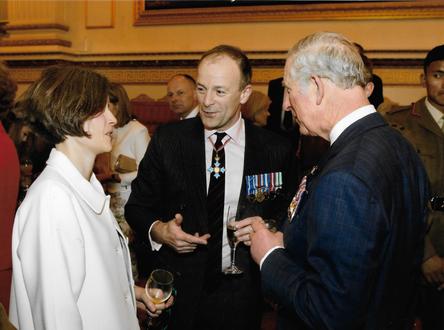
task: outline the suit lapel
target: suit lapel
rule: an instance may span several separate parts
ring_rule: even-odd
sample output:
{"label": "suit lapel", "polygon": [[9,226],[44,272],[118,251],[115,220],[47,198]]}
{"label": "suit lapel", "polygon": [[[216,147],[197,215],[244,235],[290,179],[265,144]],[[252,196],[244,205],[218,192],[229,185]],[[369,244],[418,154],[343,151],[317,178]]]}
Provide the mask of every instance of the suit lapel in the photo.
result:
{"label": "suit lapel", "polygon": [[261,157],[262,154],[260,148],[261,143],[259,142],[260,137],[256,135],[252,128],[252,124],[245,120],[245,142],[244,163],[242,181],[241,190],[239,198],[238,205],[237,217],[241,219],[251,215],[246,208],[247,205],[252,204],[247,201],[246,186],[246,176],[260,173],[263,160]]}
{"label": "suit lapel", "polygon": [[189,189],[189,193],[195,198],[197,209],[204,211],[198,213],[199,228],[201,228],[203,232],[207,232],[206,195],[205,149],[204,132],[202,124],[200,120],[196,118],[195,123],[190,130],[184,133],[181,144],[181,150],[184,159],[183,170],[187,175],[187,185]]}
{"label": "suit lapel", "polygon": [[412,111],[414,114],[418,116],[418,124],[424,128],[430,131],[436,135],[441,136],[443,135],[443,133],[432,116],[427,109],[425,103],[425,98],[424,98],[414,104],[413,107],[414,107]]}

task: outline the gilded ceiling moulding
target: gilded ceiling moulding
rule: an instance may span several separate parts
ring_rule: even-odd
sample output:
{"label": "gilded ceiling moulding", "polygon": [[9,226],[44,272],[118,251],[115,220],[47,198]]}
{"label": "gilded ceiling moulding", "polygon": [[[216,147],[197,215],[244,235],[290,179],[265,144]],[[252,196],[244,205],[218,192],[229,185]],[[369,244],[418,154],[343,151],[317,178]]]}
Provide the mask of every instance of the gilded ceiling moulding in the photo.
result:
{"label": "gilded ceiling moulding", "polygon": [[[196,78],[196,70],[189,68],[162,69],[148,68],[142,68],[138,69],[134,68],[109,69],[103,68],[96,68],[97,71],[108,77],[111,81],[126,84],[146,84],[148,85],[159,84],[163,85],[167,83],[168,79],[175,74],[180,73],[186,73]],[[421,68],[387,68],[374,71],[381,76],[385,86],[419,86],[419,77],[421,72]],[[283,72],[283,68],[253,68],[253,84],[266,84],[271,80],[282,76]],[[23,68],[11,67],[10,70],[13,79],[19,83],[25,84],[35,81],[40,75],[42,69]]]}
{"label": "gilded ceiling moulding", "polygon": [[[244,22],[271,21],[295,21],[328,20],[396,19],[439,18],[444,17],[444,1],[419,0],[415,1],[392,1],[370,2],[356,1],[343,3],[315,3],[317,2],[298,4],[294,1],[290,4],[284,4],[292,1],[280,1],[280,5],[272,4],[276,1],[264,1],[268,5],[248,6],[241,6],[233,0],[231,5],[225,5],[216,8],[212,7],[193,5],[193,8],[180,8],[173,2],[140,0],[135,0],[134,7],[134,25],[184,24],[205,23]],[[162,8],[157,4],[162,2]],[[218,1],[225,3],[229,1]]]}

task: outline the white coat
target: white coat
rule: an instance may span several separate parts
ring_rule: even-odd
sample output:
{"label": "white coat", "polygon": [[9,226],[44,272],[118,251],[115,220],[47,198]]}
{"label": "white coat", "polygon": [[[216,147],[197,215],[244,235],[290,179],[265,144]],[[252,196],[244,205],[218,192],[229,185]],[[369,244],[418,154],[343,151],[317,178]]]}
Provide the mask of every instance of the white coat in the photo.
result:
{"label": "white coat", "polygon": [[109,208],[109,196],[105,196],[102,187],[94,175],[87,182],[64,154],[53,149],[47,162],[47,166],[31,187],[17,212],[13,230],[12,256],[13,260],[13,275],[11,295],[10,320],[18,329],[73,330],[85,329],[94,330],[107,329],[105,330],[139,329],[136,314],[135,299],[127,243]]}

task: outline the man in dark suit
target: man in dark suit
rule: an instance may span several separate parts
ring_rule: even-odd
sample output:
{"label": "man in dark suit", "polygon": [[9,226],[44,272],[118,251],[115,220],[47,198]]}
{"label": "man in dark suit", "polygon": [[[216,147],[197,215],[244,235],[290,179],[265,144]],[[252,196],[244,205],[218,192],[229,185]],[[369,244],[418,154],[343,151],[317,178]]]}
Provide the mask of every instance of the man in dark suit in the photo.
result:
{"label": "man in dark suit", "polygon": [[236,254],[236,264],[244,273],[239,275],[225,275],[221,272],[230,264],[230,253],[223,220],[235,215],[238,220],[255,215],[277,218],[286,213],[286,208],[292,196],[290,189],[297,185],[290,146],[284,139],[241,119],[240,108],[247,101],[251,91],[251,67],[247,58],[238,48],[223,45],[214,48],[203,55],[198,66],[197,91],[200,107],[200,117],[161,127],[156,132],[139,167],[138,177],[132,182],[132,193],[125,208],[127,221],[146,245],[145,256],[153,268],[166,268],[174,273],[177,293],[168,330],[260,329],[262,300],[260,293],[259,269],[252,259],[246,246],[239,244]]}
{"label": "man in dark suit", "polygon": [[[279,329],[413,329],[413,312],[422,255],[426,223],[428,192],[427,176],[416,152],[400,134],[388,126],[367,99],[365,88],[369,75],[357,50],[349,40],[339,34],[322,32],[303,38],[291,49],[286,62],[284,81],[286,89],[284,107],[292,112],[299,124],[302,134],[318,135],[329,141],[331,146],[317,167],[302,180],[298,191],[289,207],[289,219],[283,233],[270,233],[258,218],[245,219],[237,225],[244,231],[241,239],[250,244],[253,258],[261,266],[263,292],[280,304]],[[252,232],[247,235],[244,228]]]}

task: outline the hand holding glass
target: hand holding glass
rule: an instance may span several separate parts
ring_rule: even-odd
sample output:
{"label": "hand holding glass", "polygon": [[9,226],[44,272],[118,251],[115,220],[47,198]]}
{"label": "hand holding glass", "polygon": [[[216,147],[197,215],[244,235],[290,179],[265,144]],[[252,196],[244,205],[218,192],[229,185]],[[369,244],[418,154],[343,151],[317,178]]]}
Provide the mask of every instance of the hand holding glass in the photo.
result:
{"label": "hand holding glass", "polygon": [[[157,269],[152,271],[149,278],[146,283],[145,287],[145,291],[148,296],[153,302],[155,304],[159,304],[164,302],[168,300],[172,294],[173,284],[173,276],[169,271],[161,269]],[[151,323],[151,319],[149,316],[148,325],[148,329]]]}
{"label": "hand holding glass", "polygon": [[161,269],[157,269],[152,272],[148,280],[145,287],[146,294],[148,295],[155,304],[159,304],[168,300],[171,295],[173,287],[173,275],[169,271]]}
{"label": "hand holding glass", "polygon": [[243,271],[236,266],[235,263],[235,256],[237,244],[239,243],[235,234],[236,229],[235,224],[236,219],[235,216],[231,217],[227,214],[226,224],[227,236],[228,241],[231,249],[231,265],[225,269],[223,270],[224,274],[235,275],[244,273],[243,272]]}

